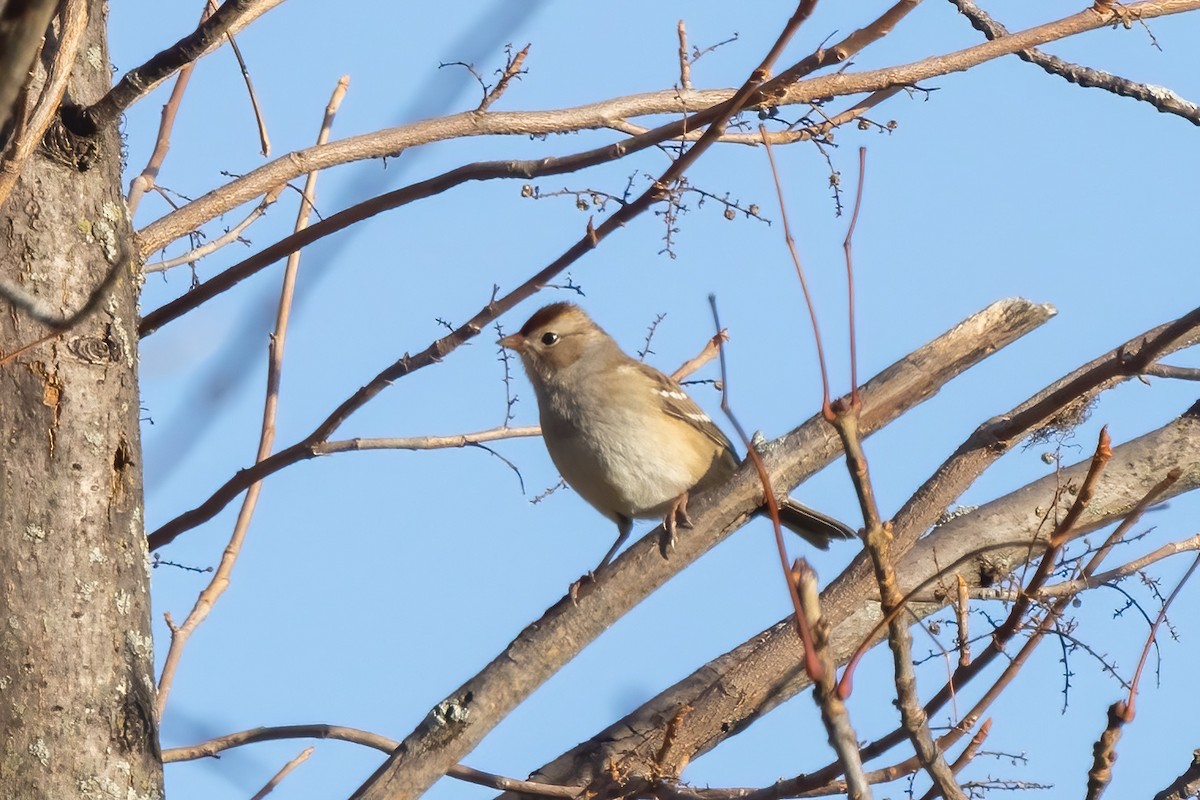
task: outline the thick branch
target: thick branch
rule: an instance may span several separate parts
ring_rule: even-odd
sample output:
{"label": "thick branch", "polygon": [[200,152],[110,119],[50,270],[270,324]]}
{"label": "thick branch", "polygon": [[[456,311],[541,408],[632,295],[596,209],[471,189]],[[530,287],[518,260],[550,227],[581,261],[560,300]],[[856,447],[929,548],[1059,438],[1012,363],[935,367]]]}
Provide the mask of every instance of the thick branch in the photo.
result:
{"label": "thick branch", "polygon": [[[439,704],[410,738],[448,758],[468,751],[484,733],[575,654],[640,601],[746,521],[761,502],[763,492],[756,471],[746,467],[725,487],[694,499],[688,506],[695,527],[679,540],[667,561],[658,549],[660,528],[629,548],[579,596],[577,606],[567,596],[526,629],[486,668]],[[864,388],[863,433],[871,433],[936,392],[946,381],[1045,321],[1052,313],[1047,307],[1014,300],[995,304],[881,373]],[[790,488],[841,454],[839,444],[819,415],[762,451],[777,493]],[[681,706],[675,706],[658,719],[670,719]],[[658,751],[647,755],[647,763],[654,763]],[[669,769],[677,766],[674,754]]]}
{"label": "thick branch", "polygon": [[[586,784],[603,780],[608,768],[622,773],[643,767],[661,743],[661,719],[683,704],[695,707],[678,733],[673,751],[682,763],[712,748],[809,685],[797,665],[803,663],[790,617],[707,665],[618,722],[544,767],[540,772],[550,783]],[[918,542],[896,565],[903,589],[912,589],[968,553],[978,553],[969,566],[956,569],[972,587],[992,583],[1035,554],[1029,546],[1042,526],[1039,508],[1049,508],[1064,482],[1081,477],[1086,465],[1077,472],[1050,476],[946,524]],[[1200,423],[1194,410],[1160,430],[1117,448],[1117,456],[1075,533],[1080,535],[1123,517],[1170,468],[1181,467],[1182,477],[1167,493],[1171,496],[1200,487]],[[843,663],[879,622],[879,606],[870,570],[857,562],[831,583],[821,598],[825,615],[833,627],[832,651],[836,660]],[[956,593],[948,590],[938,603],[909,605],[914,615],[922,618],[946,605]],[[1071,385],[1081,374],[1073,373],[1060,384]],[[817,786],[835,776],[812,776]],[[1012,547],[983,551],[1008,541]],[[1175,340],[1172,348],[1187,344],[1186,337]],[[1092,363],[1079,372],[1105,368]],[[1161,328],[1134,342],[1151,339]],[[1123,360],[1119,350],[1108,357]]]}

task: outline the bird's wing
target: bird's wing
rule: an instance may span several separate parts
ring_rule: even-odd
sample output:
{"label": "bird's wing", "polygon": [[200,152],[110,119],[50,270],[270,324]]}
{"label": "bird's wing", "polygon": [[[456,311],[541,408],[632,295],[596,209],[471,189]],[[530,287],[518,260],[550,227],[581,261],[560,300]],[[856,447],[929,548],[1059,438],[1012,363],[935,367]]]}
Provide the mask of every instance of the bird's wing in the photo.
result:
{"label": "bird's wing", "polygon": [[662,400],[664,409],[668,415],[682,420],[701,432],[720,447],[727,449],[732,453],[737,453],[729,439],[713,421],[684,390],[678,382],[660,371],[641,362],[632,361],[632,365],[652,381],[652,388]]}

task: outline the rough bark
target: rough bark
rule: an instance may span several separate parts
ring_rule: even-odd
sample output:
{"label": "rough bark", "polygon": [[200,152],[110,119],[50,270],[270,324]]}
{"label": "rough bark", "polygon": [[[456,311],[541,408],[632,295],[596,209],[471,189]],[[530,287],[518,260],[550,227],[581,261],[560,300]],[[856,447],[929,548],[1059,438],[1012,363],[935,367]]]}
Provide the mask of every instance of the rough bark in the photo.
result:
{"label": "rough bark", "polygon": [[[79,309],[116,264],[120,274],[96,309],[70,330],[16,354],[49,332],[5,304],[0,317],[0,670],[0,796],[15,798],[112,798],[153,800],[163,795],[154,711],[147,552],[144,536],[137,377],[136,278],[127,254],[134,251],[120,183],[120,142],[114,125],[96,136],[83,169],[40,151],[29,161],[12,196],[0,211],[0,271],[46,305],[66,313]],[[68,101],[87,104],[101,97],[110,84],[104,4],[92,1],[87,32],[68,89]],[[48,36],[42,63],[58,43]]]}
{"label": "rough bark", "polygon": [[[638,709],[533,773],[534,780],[557,785],[585,786],[598,797],[612,796],[633,786],[647,786],[646,775],[678,775],[688,762],[748,727],[766,713],[811,685],[803,666],[802,648],[790,616],[706,665]],[[934,529],[896,564],[902,590],[909,590],[964,558],[945,580],[930,587],[930,593],[941,594],[956,572],[973,588],[991,584],[1042,552],[1029,544],[1046,533],[1042,517],[1062,485],[1077,485],[1089,466],[1089,459],[1043,478]],[[1072,539],[1121,519],[1148,490],[1174,468],[1182,472],[1162,500],[1200,487],[1200,408],[1200,403],[1166,426],[1118,447]],[[872,634],[878,642],[879,603],[869,575],[852,565],[822,593],[822,614],[833,627],[829,648],[836,663],[843,664],[863,640]],[[954,596],[949,591],[937,602],[910,603],[909,609],[918,620],[943,608]],[[664,748],[665,721],[685,707],[690,710],[673,729],[672,747]],[[502,800],[513,800],[520,795],[507,793]]]}

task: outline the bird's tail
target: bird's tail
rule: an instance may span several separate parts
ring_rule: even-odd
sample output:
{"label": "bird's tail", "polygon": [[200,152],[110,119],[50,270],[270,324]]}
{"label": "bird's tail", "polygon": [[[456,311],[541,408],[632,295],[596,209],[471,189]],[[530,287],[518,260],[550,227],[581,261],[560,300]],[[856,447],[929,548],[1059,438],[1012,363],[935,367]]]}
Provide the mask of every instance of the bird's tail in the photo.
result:
{"label": "bird's tail", "polygon": [[790,498],[785,498],[779,506],[780,524],[803,538],[812,545],[821,549],[828,549],[831,542],[836,539],[851,539],[857,537],[857,532],[840,521],[813,509],[809,508]]}

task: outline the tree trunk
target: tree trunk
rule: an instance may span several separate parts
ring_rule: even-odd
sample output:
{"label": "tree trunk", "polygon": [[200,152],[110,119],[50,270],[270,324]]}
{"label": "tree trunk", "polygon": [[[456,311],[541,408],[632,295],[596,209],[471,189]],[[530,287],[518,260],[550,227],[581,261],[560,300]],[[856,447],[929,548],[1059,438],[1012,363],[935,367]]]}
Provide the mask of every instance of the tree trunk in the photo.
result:
{"label": "tree trunk", "polygon": [[[69,330],[11,357],[20,348],[44,337],[49,330],[6,303],[0,303],[0,648],[0,796],[8,798],[161,798],[162,782],[155,717],[147,551],[144,536],[137,372],[136,293],[139,279],[129,255],[131,231],[121,190],[121,150],[117,130],[104,130],[66,158],[41,149],[26,163],[15,191],[0,210],[0,273],[50,308],[69,313],[79,309],[115,266],[119,273],[95,310]],[[63,103],[88,104],[100,98],[110,85],[103,3],[90,1],[88,24]],[[31,98],[35,98],[60,42],[54,26],[44,46]],[[68,145],[72,138],[60,132],[55,141]]]}

